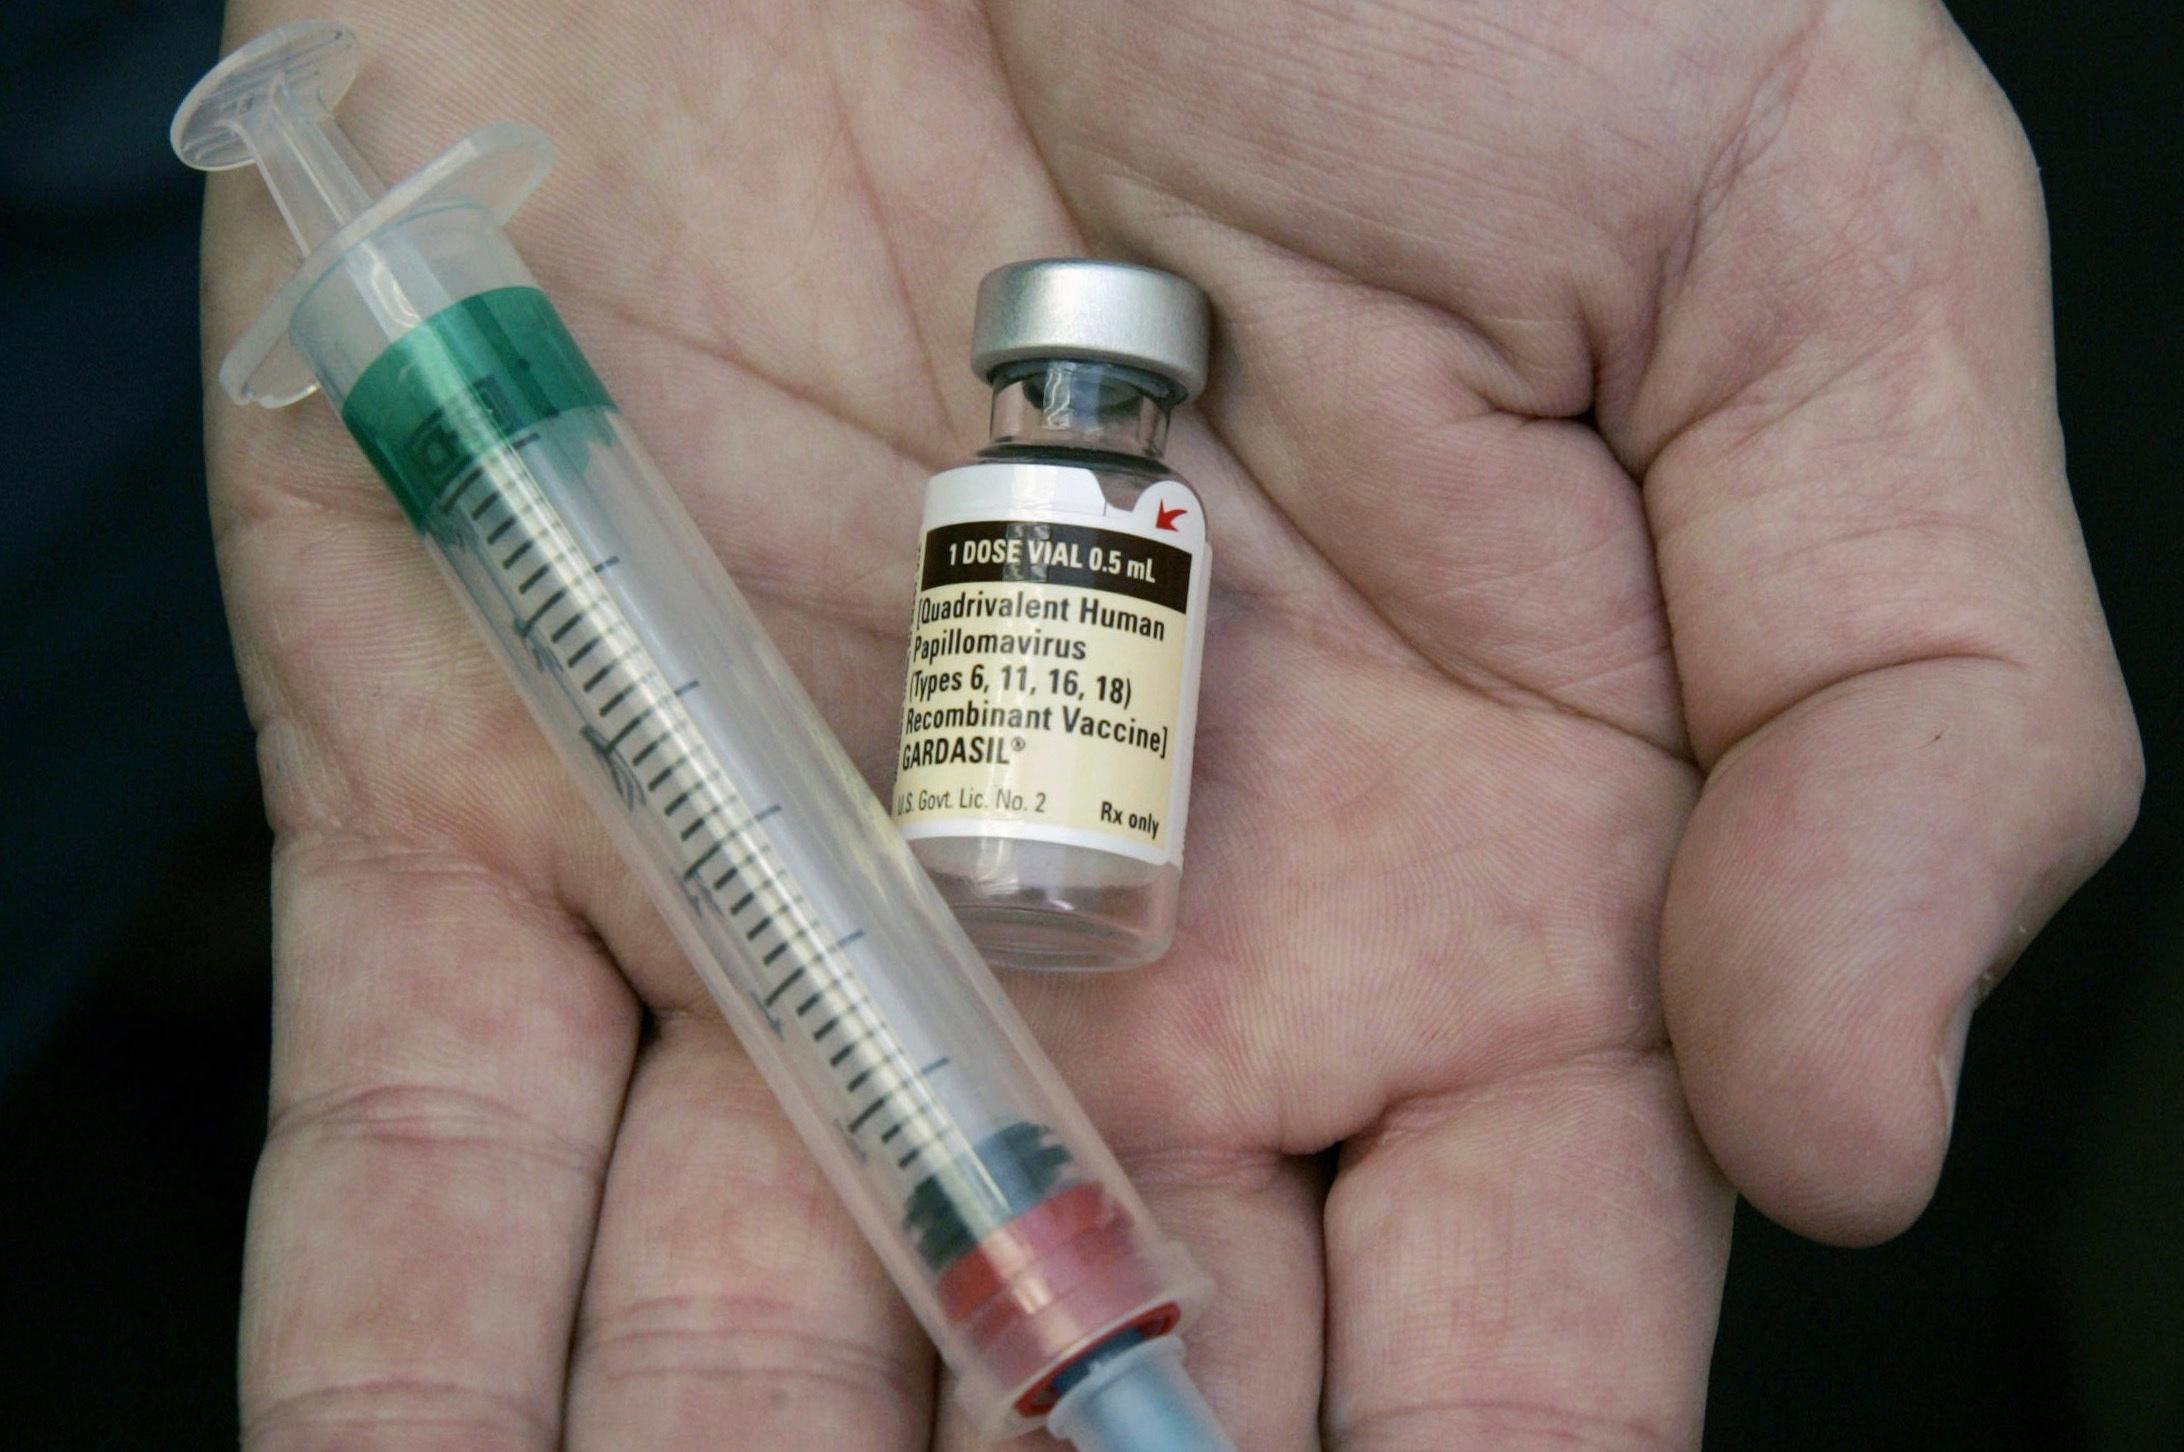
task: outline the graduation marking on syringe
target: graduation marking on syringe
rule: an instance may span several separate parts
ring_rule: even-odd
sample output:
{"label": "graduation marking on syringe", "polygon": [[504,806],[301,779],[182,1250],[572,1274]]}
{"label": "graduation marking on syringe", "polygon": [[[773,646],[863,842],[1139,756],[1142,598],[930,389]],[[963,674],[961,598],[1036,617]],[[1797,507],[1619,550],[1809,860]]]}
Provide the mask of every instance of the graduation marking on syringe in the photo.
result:
{"label": "graduation marking on syringe", "polygon": [[[519,628],[519,633],[527,636],[543,617],[568,595],[570,589],[566,586],[562,586],[539,607]],[[571,624],[582,617],[572,617]]]}
{"label": "graduation marking on syringe", "polygon": [[[630,719],[613,738],[608,741],[607,746],[610,751],[619,746],[621,742],[640,727],[657,709],[657,704],[646,707],[644,711]],[[672,771],[672,767],[668,773],[663,773],[658,780],[664,780]]]}
{"label": "graduation marking on syringe", "polygon": [[583,693],[589,694],[603,679],[630,659],[641,652],[641,647],[634,647],[624,652],[596,671],[582,686]]}
{"label": "graduation marking on syringe", "polygon": [[[674,826],[672,840],[695,844],[681,874],[691,897],[737,928],[756,956],[754,973],[782,966],[781,977],[751,995],[778,1034],[793,1021],[797,1038],[833,1073],[837,1091],[847,1097],[839,1124],[863,1147],[885,1142],[895,1165],[914,1177],[931,1173],[920,1160],[954,1144],[957,1132],[919,1081],[948,1063],[942,1055],[920,1071],[848,967],[833,958],[868,936],[862,927],[829,933],[760,828],[786,809],[778,800],[752,810],[705,748],[699,726],[675,704],[703,684],[697,676],[673,686],[640,637],[614,611],[613,601],[572,573],[584,559],[557,531],[552,511],[520,497],[499,500],[510,517],[528,524],[532,538],[487,559],[504,565],[499,588],[511,598],[542,586],[539,604],[510,614],[509,623],[553,648],[594,750],[628,770],[632,804],[649,798],[661,824]],[[618,561],[611,555],[591,566],[600,573]]]}
{"label": "graduation marking on syringe", "polygon": [[799,964],[776,985],[761,1001],[763,1006],[769,1008],[784,995],[795,982],[806,974],[808,965]]}

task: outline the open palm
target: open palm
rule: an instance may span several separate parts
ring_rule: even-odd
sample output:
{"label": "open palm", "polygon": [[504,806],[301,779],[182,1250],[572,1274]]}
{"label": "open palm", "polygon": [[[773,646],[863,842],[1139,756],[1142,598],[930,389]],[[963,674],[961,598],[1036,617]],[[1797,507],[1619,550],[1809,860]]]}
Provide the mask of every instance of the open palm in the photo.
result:
{"label": "open palm", "polygon": [[[1220,318],[1214,385],[1170,452],[1206,498],[1219,545],[1181,934],[1164,963],[1107,980],[1013,978],[1010,987],[1160,1217],[1214,1275],[1218,1299],[1191,1343],[1200,1381],[1245,1450],[1694,1446],[1736,1187],[1791,1226],[1845,1241],[1888,1235],[1918,1211],[1939,1169],[1970,1006],[2132,818],[2138,748],[2070,511],[2053,409],[2039,197],[2010,113],[1937,6],[1902,0],[1717,3],[905,3],[467,6],[356,0],[369,59],[345,111],[367,154],[399,176],[465,129],[506,115],[547,129],[563,160],[511,234],[873,784],[889,784],[921,478],[981,438],[985,393],[962,366],[976,278],[1010,259],[1091,250],[1139,257],[1201,282]],[[253,1203],[243,1348],[245,1438],[253,1448],[967,1448],[927,1346],[331,413],[315,404],[273,417],[210,405],[214,521],[278,844],[274,1117]],[[208,344],[224,349],[291,256],[270,205],[236,176],[215,182],[208,222]],[[241,3],[234,39],[300,13]]]}

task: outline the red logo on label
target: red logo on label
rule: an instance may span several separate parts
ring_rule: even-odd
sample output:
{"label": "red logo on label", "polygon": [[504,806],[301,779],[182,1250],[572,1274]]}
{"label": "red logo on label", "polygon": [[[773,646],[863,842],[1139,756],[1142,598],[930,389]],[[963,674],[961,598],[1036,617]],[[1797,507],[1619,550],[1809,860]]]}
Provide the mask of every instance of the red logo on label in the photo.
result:
{"label": "red logo on label", "polygon": [[1155,527],[1162,530],[1177,531],[1175,520],[1188,512],[1187,507],[1175,507],[1156,505],[1156,516]]}

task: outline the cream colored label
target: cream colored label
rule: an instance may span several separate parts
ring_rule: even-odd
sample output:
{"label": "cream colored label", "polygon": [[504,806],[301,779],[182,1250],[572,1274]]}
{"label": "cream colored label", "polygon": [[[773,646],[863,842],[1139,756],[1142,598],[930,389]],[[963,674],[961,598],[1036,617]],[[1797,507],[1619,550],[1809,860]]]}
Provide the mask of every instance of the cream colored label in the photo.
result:
{"label": "cream colored label", "polygon": [[1179,862],[1187,803],[1207,558],[1199,501],[1177,480],[1147,489],[1129,510],[1111,510],[1087,470],[1042,465],[991,464],[949,471],[930,487],[914,617],[893,809],[907,836],[1002,835],[1097,846],[1149,861]]}

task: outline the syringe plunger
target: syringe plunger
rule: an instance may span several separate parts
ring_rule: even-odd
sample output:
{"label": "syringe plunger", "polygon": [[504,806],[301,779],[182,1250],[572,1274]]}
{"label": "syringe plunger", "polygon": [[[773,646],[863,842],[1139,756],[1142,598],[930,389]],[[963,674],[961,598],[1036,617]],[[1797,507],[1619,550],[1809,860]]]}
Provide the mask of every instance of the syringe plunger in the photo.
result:
{"label": "syringe plunger", "polygon": [[[187,95],[175,117],[169,135],[178,157],[204,171],[256,165],[304,257],[301,264],[234,346],[218,371],[223,388],[234,401],[284,407],[323,386],[336,402],[372,359],[428,317],[519,265],[511,252],[482,269],[475,252],[507,250],[496,231],[542,179],[551,162],[551,146],[534,128],[504,121],[478,129],[399,184],[388,187],[331,113],[358,73],[359,47],[352,31],[325,22],[297,22],[269,31],[222,60]],[[470,227],[440,214],[462,207],[481,214]],[[338,274],[341,286],[322,286]]]}

